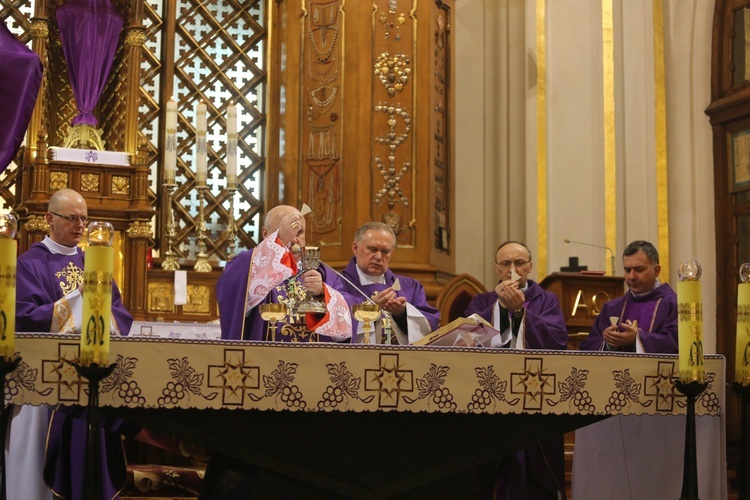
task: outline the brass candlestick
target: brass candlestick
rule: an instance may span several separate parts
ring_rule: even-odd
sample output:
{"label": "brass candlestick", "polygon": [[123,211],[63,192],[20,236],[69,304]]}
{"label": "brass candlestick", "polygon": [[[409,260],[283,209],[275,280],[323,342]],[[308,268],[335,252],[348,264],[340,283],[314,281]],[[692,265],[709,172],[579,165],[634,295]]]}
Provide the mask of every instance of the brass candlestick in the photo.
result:
{"label": "brass candlestick", "polygon": [[196,234],[198,242],[199,251],[196,262],[193,269],[198,272],[211,272],[212,268],[208,261],[208,256],[206,253],[206,229],[204,213],[205,193],[207,186],[203,185],[204,186],[198,185],[199,197],[199,221]]}
{"label": "brass candlestick", "polygon": [[164,259],[162,262],[161,269],[171,271],[180,269],[176,254],[172,249],[175,236],[175,228],[172,205],[172,194],[176,187],[174,181],[163,183],[166,193],[166,205],[168,213],[166,233],[167,239],[167,249],[164,255]]}
{"label": "brass candlestick", "polygon": [[229,193],[229,200],[230,204],[228,221],[226,233],[227,235],[229,252],[228,255],[228,261],[235,257],[235,250],[236,246],[235,241],[238,231],[234,218],[234,201],[237,188],[236,184],[228,184],[226,189]]}

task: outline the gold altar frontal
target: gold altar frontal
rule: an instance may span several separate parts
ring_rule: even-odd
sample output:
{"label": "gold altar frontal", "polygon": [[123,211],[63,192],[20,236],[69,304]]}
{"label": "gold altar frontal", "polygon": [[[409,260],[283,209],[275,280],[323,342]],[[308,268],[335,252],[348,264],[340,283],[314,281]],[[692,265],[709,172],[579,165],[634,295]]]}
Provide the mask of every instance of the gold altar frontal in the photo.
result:
{"label": "gold altar frontal", "polygon": [[[685,398],[672,386],[679,369],[677,355],[644,355],[570,351],[527,351],[432,347],[183,340],[113,337],[109,361],[118,364],[111,376],[101,382],[100,402],[105,411],[197,443],[261,470],[259,498],[272,491],[277,497],[281,483],[288,494],[304,492],[309,497],[357,497],[428,496],[440,493],[467,491],[468,483],[455,480],[471,468],[521,448],[614,415],[685,415]],[[16,349],[23,358],[18,370],[9,375],[7,386],[13,404],[87,404],[86,383],[65,360],[78,358],[79,337],[48,334],[17,334]],[[705,356],[707,388],[696,403],[697,416],[722,417],[725,373],[723,356]]]}

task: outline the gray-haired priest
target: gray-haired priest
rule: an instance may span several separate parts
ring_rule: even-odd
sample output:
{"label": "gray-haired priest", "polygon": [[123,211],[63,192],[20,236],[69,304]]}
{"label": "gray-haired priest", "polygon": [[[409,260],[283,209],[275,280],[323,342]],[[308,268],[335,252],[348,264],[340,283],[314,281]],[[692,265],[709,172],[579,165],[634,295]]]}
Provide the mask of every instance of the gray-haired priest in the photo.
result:
{"label": "gray-haired priest", "polygon": [[[389,263],[396,246],[396,237],[392,227],[380,222],[370,222],[359,228],[355,234],[352,248],[354,255],[348,264],[343,274],[352,283],[345,283],[348,293],[361,301],[365,301],[367,296],[380,306],[381,310],[389,314],[387,320],[392,331],[391,343],[411,344],[438,328],[439,311],[428,303],[423,286],[418,280],[404,276],[395,275],[389,268]],[[387,337],[382,321],[377,321],[374,334],[370,338],[370,343],[386,343]],[[362,343],[364,339],[362,325],[355,320],[354,327],[356,334],[352,338],[352,342]]]}

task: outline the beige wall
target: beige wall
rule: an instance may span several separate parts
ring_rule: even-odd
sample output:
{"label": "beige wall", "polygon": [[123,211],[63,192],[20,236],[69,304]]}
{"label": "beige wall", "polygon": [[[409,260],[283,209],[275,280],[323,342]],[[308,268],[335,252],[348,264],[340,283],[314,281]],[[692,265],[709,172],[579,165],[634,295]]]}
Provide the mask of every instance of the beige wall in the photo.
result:
{"label": "beige wall", "polygon": [[[662,276],[673,285],[677,282],[676,270],[680,260],[694,257],[704,266],[703,289],[706,352],[715,352],[715,323],[716,299],[711,130],[704,111],[710,100],[710,55],[713,2],[702,0],[664,0],[662,5],[665,78],[661,81],[655,68],[655,44],[661,39],[655,31],[654,0],[462,0],[456,4],[456,156],[457,272],[469,272],[491,286],[495,281],[491,265],[496,245],[504,239],[523,239],[531,246],[537,265],[537,279],[565,265],[573,254],[591,269],[605,269],[608,256],[605,250],[564,243],[563,238],[599,244],[614,240],[618,274],[622,272],[619,255],[629,240],[646,239],[656,243],[670,264]],[[537,198],[537,165],[545,152],[546,202]],[[657,183],[658,161],[666,162],[668,187],[659,194]],[[605,186],[609,175],[614,181],[615,203],[605,203]],[[608,139],[613,145],[613,171],[606,171]],[[605,60],[604,39],[611,32],[613,55]],[[660,137],[657,119],[660,110],[666,118],[666,131]],[[612,31],[606,30],[606,5],[612,4]],[[613,77],[607,78],[603,70],[609,62],[614,69]],[[536,75],[547,74],[540,92]],[[541,222],[546,243],[539,247]],[[538,19],[543,20],[541,38],[536,28]],[[664,88],[664,100],[659,99],[658,89]],[[605,132],[606,123],[612,124],[611,132]],[[545,53],[539,55],[540,40]],[[666,221],[660,231],[658,220]]]}

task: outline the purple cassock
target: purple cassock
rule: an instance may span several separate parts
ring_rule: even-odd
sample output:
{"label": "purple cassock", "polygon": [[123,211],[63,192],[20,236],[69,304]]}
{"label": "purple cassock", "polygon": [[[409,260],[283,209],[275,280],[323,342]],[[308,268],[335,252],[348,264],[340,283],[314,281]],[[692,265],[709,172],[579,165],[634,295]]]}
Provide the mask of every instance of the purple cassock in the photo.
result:
{"label": "purple cassock", "polygon": [[0,22],[0,75],[0,108],[3,113],[3,117],[0,121],[0,173],[4,171],[13,159],[23,141],[37,98],[42,76],[43,67],[38,55],[21,42],[9,31],[4,22]]}
{"label": "purple cassock", "polygon": [[[563,441],[563,435],[525,449],[517,451],[482,469],[478,469],[474,472],[481,477],[482,484],[486,484],[486,476],[483,472],[496,475],[490,491],[481,491],[481,498],[536,499],[552,499],[565,498],[565,471]],[[528,287],[525,291],[524,336],[526,349],[566,350],[568,335],[564,317],[557,297],[554,293],[543,290],[535,281],[527,280]],[[494,290],[474,296],[465,313],[465,317],[475,313],[494,324],[493,317],[497,296]],[[510,317],[510,313],[500,306],[500,314]]]}
{"label": "purple cassock", "polygon": [[[606,303],[597,317],[587,338],[580,345],[580,350],[602,350],[606,348],[602,334],[603,330],[611,325],[610,317],[619,317],[618,324],[628,321],[637,321],[639,330],[637,342],[641,344],[644,352],[655,353],[676,354],[678,349],[677,295],[668,284],[661,284],[645,294],[635,296],[628,291],[624,295]],[[635,346],[630,350],[635,352]]]}
{"label": "purple cassock", "polygon": [[[295,279],[292,275],[296,268],[291,255],[276,238],[276,231],[254,248],[241,253],[227,264],[216,285],[216,292],[220,315],[221,335],[223,339],[240,340],[272,340],[268,334],[268,323],[260,317],[259,304],[276,303],[287,298],[285,284]],[[286,319],[278,321],[274,341],[306,342],[318,340],[342,342],[351,338],[351,327],[350,300],[341,280],[332,269],[321,263],[317,270],[321,274],[324,284],[324,300],[327,310],[325,314],[307,314],[301,323],[288,323]],[[250,307],[249,313],[244,315],[248,303]]]}
{"label": "purple cassock", "polygon": [[[54,303],[81,285],[83,277],[84,255],[80,249],[73,255],[53,254],[43,243],[35,243],[24,253],[19,256],[17,264],[17,290],[16,329],[20,332],[51,332],[53,324]],[[80,407],[58,406],[52,414],[49,431],[44,480],[55,493],[66,499],[78,499],[83,497],[83,468],[85,461],[85,446],[87,433],[86,410]],[[121,420],[104,416],[102,420],[100,464],[103,475],[101,498],[114,498],[126,482],[126,465],[120,432],[133,432],[137,429],[126,429]],[[122,335],[129,333],[133,319],[124,306],[117,286],[113,282],[112,314]]]}
{"label": "purple cassock", "polygon": [[[357,289],[357,288],[370,298],[376,292],[380,292],[392,286],[397,277],[401,288],[397,293],[397,296],[406,298],[407,302],[416,308],[424,317],[429,324],[430,332],[438,329],[439,317],[439,311],[427,302],[426,294],[422,284],[417,280],[406,276],[396,275],[389,269],[384,276],[386,284],[361,284],[357,270],[356,257],[352,257],[342,274],[353,284],[343,283],[349,293],[354,298],[356,303],[360,303],[367,299]],[[394,318],[403,332],[406,333],[405,317],[402,325],[399,318]],[[354,325],[353,330],[357,332],[358,322],[353,320]]]}

